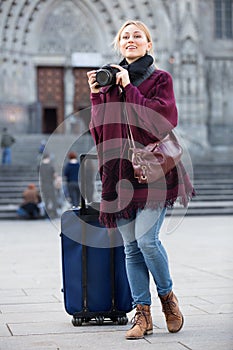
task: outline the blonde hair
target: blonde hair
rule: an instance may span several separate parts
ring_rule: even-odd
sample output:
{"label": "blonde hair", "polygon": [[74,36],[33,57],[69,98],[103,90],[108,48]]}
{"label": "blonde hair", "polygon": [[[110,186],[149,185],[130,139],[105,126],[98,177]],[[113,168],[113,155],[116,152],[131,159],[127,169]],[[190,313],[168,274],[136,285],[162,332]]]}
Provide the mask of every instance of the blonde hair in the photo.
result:
{"label": "blonde hair", "polygon": [[143,22],[135,20],[127,20],[121,27],[115,37],[113,43],[114,48],[118,53],[120,52],[119,47],[120,45],[121,35],[123,31],[126,27],[130,25],[134,25],[136,26],[145,33],[147,40],[147,41],[152,43],[152,46],[148,53],[154,56],[153,50],[153,46],[152,39],[150,32],[148,28]]}

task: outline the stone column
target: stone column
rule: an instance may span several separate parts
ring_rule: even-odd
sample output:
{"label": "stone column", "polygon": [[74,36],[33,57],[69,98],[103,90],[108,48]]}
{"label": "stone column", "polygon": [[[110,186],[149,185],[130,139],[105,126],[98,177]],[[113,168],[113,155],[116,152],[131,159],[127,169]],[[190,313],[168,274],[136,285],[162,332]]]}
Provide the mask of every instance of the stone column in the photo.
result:
{"label": "stone column", "polygon": [[67,67],[66,69],[65,67],[64,80],[64,108],[65,128],[65,133],[71,133],[72,116],[73,108],[74,88],[74,75],[73,77],[72,67]]}

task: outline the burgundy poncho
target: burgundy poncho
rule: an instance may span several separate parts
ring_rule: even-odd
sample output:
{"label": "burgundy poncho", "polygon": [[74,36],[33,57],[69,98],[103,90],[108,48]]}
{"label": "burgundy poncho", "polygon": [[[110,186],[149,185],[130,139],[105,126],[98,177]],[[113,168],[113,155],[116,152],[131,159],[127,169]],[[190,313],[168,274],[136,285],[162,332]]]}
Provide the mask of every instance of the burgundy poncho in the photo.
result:
{"label": "burgundy poncho", "polygon": [[164,177],[151,185],[140,184],[134,177],[133,169],[128,157],[127,125],[123,111],[123,105],[126,106],[131,127],[135,141],[140,145],[146,145],[164,137],[168,133],[177,125],[178,117],[173,88],[172,78],[168,72],[156,69],[152,74],[137,87],[131,83],[127,85],[123,91],[116,85],[109,87],[102,88],[100,93],[91,93],[92,109],[92,115],[90,125],[90,131],[96,144],[99,161],[99,166],[102,183],[102,197],[100,213],[100,222],[110,228],[116,226],[116,218],[133,218],[138,208],[172,207],[178,197],[185,207],[195,191],[181,162]]}

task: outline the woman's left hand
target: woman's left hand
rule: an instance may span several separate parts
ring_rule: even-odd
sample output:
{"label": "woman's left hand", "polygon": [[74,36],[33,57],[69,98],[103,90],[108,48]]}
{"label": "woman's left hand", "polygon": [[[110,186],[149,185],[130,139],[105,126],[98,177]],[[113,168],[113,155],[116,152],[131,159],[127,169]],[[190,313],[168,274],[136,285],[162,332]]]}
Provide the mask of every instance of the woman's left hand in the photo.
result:
{"label": "woman's left hand", "polygon": [[119,69],[119,71],[116,75],[116,84],[122,86],[124,89],[129,83],[130,85],[130,81],[128,71],[124,68],[118,65],[115,65],[111,64],[112,67]]}

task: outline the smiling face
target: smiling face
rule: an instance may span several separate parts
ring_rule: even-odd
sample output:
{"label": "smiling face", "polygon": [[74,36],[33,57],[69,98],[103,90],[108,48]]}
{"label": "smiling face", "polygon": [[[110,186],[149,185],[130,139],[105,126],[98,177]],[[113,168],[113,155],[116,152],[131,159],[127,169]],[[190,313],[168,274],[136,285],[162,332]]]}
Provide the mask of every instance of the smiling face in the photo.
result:
{"label": "smiling face", "polygon": [[152,47],[152,43],[148,40],[146,35],[144,31],[142,30],[137,26],[133,24],[129,24],[131,25],[126,26],[121,33],[119,43],[119,48],[121,53],[123,57],[125,57],[129,64],[135,61],[146,54],[146,52],[150,51]]}

